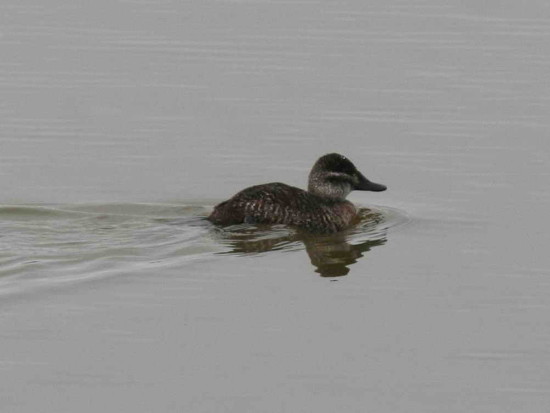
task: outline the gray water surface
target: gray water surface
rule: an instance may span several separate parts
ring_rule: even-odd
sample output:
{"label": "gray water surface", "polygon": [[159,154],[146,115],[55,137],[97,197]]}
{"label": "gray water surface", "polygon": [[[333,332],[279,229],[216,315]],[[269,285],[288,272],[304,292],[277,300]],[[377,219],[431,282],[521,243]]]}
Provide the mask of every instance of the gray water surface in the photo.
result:
{"label": "gray water surface", "polygon": [[[355,1],[97,1],[92,3],[30,0],[0,4],[0,349],[0,410],[8,412],[184,411],[189,412],[547,412],[550,405],[550,227],[547,215],[550,208],[550,6],[544,1],[517,2]],[[203,219],[212,207],[248,185],[278,181],[305,188],[308,171],[319,155],[337,151],[349,157],[367,177],[389,186],[385,193],[351,193],[350,200],[378,216],[335,238],[305,238],[284,227],[216,229]]]}

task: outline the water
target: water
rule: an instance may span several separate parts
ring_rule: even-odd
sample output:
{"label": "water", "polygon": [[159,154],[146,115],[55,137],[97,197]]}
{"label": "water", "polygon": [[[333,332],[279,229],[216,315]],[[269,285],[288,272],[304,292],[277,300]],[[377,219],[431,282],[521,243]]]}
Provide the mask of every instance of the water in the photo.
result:
{"label": "water", "polygon": [[[217,411],[546,412],[550,404],[549,225],[546,215],[549,208],[550,10],[546,2],[464,2],[455,5],[432,1],[393,2],[133,1],[72,4],[30,1],[0,4],[0,188],[0,385],[1,411]],[[203,220],[213,206],[246,186],[275,180],[304,188],[309,170],[318,156],[335,150],[349,157],[366,176],[389,187],[384,193],[352,193],[350,199],[365,210],[361,226],[331,237],[309,237],[284,227],[262,228],[238,226],[221,231]]]}
{"label": "water", "polygon": [[250,255],[273,251],[306,251],[318,273],[324,276],[339,276],[348,274],[352,264],[371,248],[385,243],[388,229],[407,223],[407,218],[400,211],[365,209],[360,210],[361,222],[349,230],[337,234],[322,236],[302,233],[285,226],[267,226],[239,225],[223,228],[216,227],[206,220],[207,213],[213,208],[196,205],[136,204],[97,204],[0,207],[0,229],[3,235],[0,239],[2,253],[0,275],[2,292],[22,292],[54,285],[117,275],[140,270],[155,271],[159,268],[180,267],[192,260],[214,259],[217,254]]}
{"label": "water", "polygon": [[188,259],[199,258],[202,254],[216,252],[214,245],[205,245],[203,228],[199,215],[204,208],[187,206],[125,204],[95,205],[14,206],[0,208],[2,218],[2,244],[3,258],[1,275],[4,289],[16,289],[25,291],[30,288],[118,274],[147,266],[174,264],[181,265]]}

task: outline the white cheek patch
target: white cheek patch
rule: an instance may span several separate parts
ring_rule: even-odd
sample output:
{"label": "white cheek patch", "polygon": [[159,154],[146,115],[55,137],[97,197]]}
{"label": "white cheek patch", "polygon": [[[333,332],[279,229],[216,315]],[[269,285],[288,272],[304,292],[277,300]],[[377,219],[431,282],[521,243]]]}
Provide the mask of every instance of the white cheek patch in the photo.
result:
{"label": "white cheek patch", "polygon": [[351,184],[347,183],[343,185],[342,186],[342,198],[346,198],[352,190],[352,188]]}
{"label": "white cheek patch", "polygon": [[336,185],[331,185],[330,190],[328,191],[330,194],[329,196],[333,198],[341,199],[345,199],[347,195],[351,192],[352,188],[351,184],[342,182],[343,183],[339,183]]}

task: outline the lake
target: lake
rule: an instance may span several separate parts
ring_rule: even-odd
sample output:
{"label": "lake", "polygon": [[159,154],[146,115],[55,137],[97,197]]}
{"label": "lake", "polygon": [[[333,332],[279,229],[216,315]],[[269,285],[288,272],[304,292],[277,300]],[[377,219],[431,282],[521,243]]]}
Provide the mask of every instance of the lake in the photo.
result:
{"label": "lake", "polygon": [[[136,0],[77,2],[27,0],[0,4],[0,188],[0,408],[7,412],[215,412],[547,412],[550,401],[550,223],[545,217],[550,209],[550,10],[548,2],[470,1],[453,4],[435,1],[204,1]],[[309,171],[319,155],[335,151],[349,157],[368,178],[388,186],[387,192],[353,192],[348,198],[362,209],[359,226],[332,236],[304,236],[285,226],[216,228],[204,219],[214,206],[247,186],[276,181],[305,188]]]}

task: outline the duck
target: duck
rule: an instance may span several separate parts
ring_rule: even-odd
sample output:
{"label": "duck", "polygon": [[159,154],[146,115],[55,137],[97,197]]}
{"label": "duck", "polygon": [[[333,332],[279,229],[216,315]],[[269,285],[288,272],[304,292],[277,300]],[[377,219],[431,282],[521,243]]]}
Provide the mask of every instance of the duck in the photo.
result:
{"label": "duck", "polygon": [[313,166],[309,174],[307,191],[279,182],[275,182],[252,186],[242,190],[229,199],[216,205],[207,219],[216,225],[225,226],[240,224],[269,225],[283,224],[312,233],[336,233],[351,227],[359,221],[357,208],[345,198],[353,190],[379,192],[387,190],[386,186],[367,179],[346,156],[336,153],[331,153],[320,157]]}

